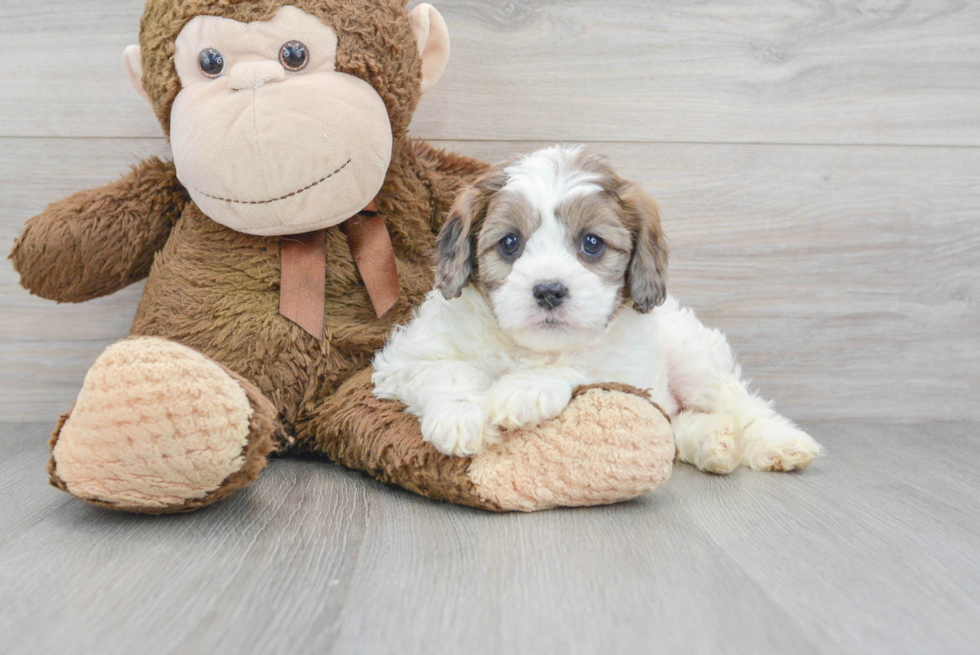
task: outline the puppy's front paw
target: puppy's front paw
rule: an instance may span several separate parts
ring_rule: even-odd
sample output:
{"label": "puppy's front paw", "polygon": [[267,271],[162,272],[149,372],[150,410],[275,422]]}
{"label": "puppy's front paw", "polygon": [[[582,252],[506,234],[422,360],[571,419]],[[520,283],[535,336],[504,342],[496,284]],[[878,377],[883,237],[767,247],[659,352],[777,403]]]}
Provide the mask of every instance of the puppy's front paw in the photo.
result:
{"label": "puppy's front paw", "polygon": [[573,389],[572,385],[557,381],[526,380],[504,379],[495,384],[489,393],[489,424],[506,429],[513,429],[533,426],[558,416],[571,401]]}
{"label": "puppy's front paw", "polygon": [[425,441],[429,442],[440,452],[446,455],[465,457],[476,455],[483,450],[485,444],[492,436],[486,429],[486,412],[479,404],[469,401],[447,401],[427,409],[421,421],[421,430]]}

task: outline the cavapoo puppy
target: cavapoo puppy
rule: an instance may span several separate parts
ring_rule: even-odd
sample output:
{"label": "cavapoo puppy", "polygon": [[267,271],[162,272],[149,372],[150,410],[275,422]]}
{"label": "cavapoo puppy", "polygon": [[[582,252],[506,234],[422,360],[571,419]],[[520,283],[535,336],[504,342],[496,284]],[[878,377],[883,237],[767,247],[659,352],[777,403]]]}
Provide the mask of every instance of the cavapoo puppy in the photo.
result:
{"label": "cavapoo puppy", "polygon": [[577,385],[616,382],[643,389],[672,419],[680,459],[709,472],[728,473],[741,463],[755,469],[787,471],[806,468],[821,451],[817,443],[748,388],[724,335],[701,324],[690,309],[683,308],[666,293],[668,251],[655,203],[639,186],[618,176],[604,159],[580,147],[555,147],[498,165],[458,198],[438,239],[436,285],[410,325],[397,330],[375,360],[374,386],[377,397],[401,401],[420,419],[423,436],[445,455],[472,456],[508,431],[557,417],[570,401]]}

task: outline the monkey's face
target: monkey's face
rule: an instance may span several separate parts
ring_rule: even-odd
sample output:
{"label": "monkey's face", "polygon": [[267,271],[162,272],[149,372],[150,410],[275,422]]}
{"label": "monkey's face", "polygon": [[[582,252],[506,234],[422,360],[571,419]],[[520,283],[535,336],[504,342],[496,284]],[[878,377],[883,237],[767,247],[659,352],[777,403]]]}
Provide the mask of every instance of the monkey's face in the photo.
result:
{"label": "monkey's face", "polygon": [[283,6],[271,21],[246,23],[213,16],[199,16],[190,21],[176,38],[174,61],[182,88],[172,106],[170,136],[178,177],[200,209],[213,220],[236,231],[263,236],[302,233],[338,225],[367,206],[382,187],[392,156],[392,129],[384,101],[367,82],[336,70],[338,36],[333,28],[294,6]]}

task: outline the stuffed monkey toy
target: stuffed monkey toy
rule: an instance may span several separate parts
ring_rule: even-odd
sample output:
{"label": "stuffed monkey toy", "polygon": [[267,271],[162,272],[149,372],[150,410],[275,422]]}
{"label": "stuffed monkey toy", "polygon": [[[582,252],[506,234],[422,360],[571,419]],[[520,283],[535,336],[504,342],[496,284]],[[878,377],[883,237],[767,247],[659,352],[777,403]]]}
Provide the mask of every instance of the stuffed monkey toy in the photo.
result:
{"label": "stuffed monkey toy", "polygon": [[495,511],[523,511],[613,503],[641,495],[666,480],[675,452],[669,421],[639,390],[615,386],[581,389],[558,420],[517,432],[473,459],[445,457],[423,441],[417,421],[402,406],[372,397],[372,355],[433,287],[431,256],[437,232],[457,192],[487,169],[485,163],[440,151],[407,135],[420,95],[439,80],[449,57],[446,22],[426,3],[408,13],[405,0],[148,0],[141,24],[140,47],[128,47],[124,58],[131,82],[152,107],[173,149],[173,162],[150,158],[114,183],[58,201],[29,222],[10,254],[25,289],[58,302],[84,302],[148,278],[130,338],[107,348],[90,369],[74,407],[64,415],[51,439],[50,481],[85,502],[117,510],[157,514],[189,511],[214,503],[257,479],[272,454],[314,453],[428,497]]}

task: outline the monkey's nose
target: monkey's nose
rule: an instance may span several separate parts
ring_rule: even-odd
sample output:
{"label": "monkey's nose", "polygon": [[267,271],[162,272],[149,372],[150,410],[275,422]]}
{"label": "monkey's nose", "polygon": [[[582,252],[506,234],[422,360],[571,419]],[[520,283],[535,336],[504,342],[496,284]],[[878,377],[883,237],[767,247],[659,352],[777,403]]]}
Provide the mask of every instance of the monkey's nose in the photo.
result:
{"label": "monkey's nose", "polygon": [[554,310],[562,304],[569,294],[568,290],[562,283],[555,282],[536,285],[532,292],[539,306],[549,310]]}
{"label": "monkey's nose", "polygon": [[285,71],[280,63],[269,61],[261,61],[257,62],[244,62],[234,65],[228,75],[228,87],[232,90],[247,90],[256,88],[264,84],[283,81],[286,76]]}

